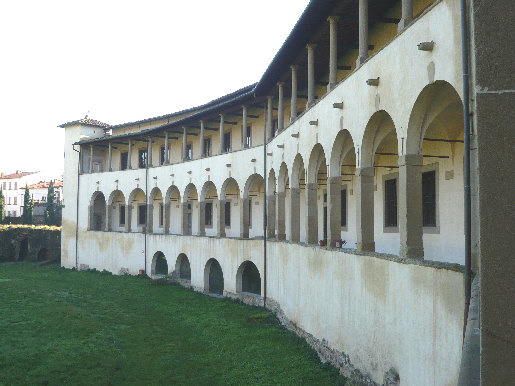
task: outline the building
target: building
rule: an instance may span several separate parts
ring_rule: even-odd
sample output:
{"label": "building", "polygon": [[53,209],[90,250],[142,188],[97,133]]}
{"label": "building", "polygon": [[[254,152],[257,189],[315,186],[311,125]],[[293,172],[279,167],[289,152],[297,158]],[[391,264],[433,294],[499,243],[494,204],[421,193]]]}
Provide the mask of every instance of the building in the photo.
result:
{"label": "building", "polygon": [[0,178],[0,187],[3,191],[5,202],[5,217],[20,217],[23,210],[23,199],[24,191],[19,190],[25,188],[25,186],[35,183],[41,177],[40,172],[25,172],[17,171],[11,174],[1,173]]}
{"label": "building", "polygon": [[[463,332],[470,299],[471,266],[481,280],[481,380],[484,385],[505,384],[509,378],[514,344],[507,317],[512,316],[513,264],[509,264],[513,242],[506,232],[513,223],[513,203],[490,208],[496,197],[510,197],[509,184],[492,184],[492,175],[509,177],[508,168],[513,140],[503,130],[514,125],[508,118],[513,102],[510,56],[498,47],[508,46],[508,21],[501,33],[490,29],[491,20],[504,20],[513,7],[498,1],[486,9],[473,0],[466,8],[457,0],[359,0],[311,1],[259,82],[196,108],[135,122],[111,126],[88,117],[61,125],[65,130],[65,155],[62,264],[66,267],[105,269],[115,273],[170,274],[182,283],[199,290],[238,298],[274,309],[326,357],[349,374],[354,368],[378,384],[397,375],[403,384],[457,384],[462,360]],[[483,53],[487,52],[500,60],[490,61]],[[501,316],[495,309],[508,310]]]}
{"label": "building", "polygon": [[[50,185],[50,181],[43,181],[27,186],[33,201],[33,224],[45,224],[45,213],[47,209],[48,191]],[[60,217],[63,181],[54,180],[53,182],[55,197],[55,202],[59,217]],[[22,204],[23,206],[25,188],[20,188]]]}

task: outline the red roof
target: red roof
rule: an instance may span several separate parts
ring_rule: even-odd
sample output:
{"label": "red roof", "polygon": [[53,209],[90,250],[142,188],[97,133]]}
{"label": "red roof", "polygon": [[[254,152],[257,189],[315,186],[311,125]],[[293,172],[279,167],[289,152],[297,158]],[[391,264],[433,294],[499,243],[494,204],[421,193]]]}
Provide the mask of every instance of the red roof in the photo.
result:
{"label": "red roof", "polygon": [[[50,182],[41,182],[39,183],[26,186],[29,188],[27,189],[38,189],[49,188]],[[63,186],[63,182],[61,181],[54,181],[54,188],[61,187]],[[25,187],[20,187],[20,189],[25,189]]]}
{"label": "red roof", "polygon": [[106,128],[110,127],[110,125],[106,123],[104,123],[100,121],[89,118],[87,116],[81,119],[64,123],[58,126],[63,128],[69,126],[76,124],[82,124],[88,126],[94,126]]}
{"label": "red roof", "polygon": [[4,175],[6,174],[2,173],[1,172],[0,179],[15,179],[23,177],[29,175],[34,174],[39,172],[18,172],[16,173]]}

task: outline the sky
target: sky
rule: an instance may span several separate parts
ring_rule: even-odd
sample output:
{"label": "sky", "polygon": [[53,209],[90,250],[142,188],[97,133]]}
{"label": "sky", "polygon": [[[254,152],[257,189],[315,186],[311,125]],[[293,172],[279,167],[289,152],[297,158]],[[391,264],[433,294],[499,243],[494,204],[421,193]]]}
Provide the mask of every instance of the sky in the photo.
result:
{"label": "sky", "polygon": [[160,1],[76,0],[18,1],[0,0],[0,172],[29,171],[39,170],[58,178],[63,172],[64,129],[56,127],[62,123],[82,118],[86,115],[109,124],[117,124],[162,115],[199,105],[258,81],[277,52],[310,0],[270,0],[250,1],[234,0]]}

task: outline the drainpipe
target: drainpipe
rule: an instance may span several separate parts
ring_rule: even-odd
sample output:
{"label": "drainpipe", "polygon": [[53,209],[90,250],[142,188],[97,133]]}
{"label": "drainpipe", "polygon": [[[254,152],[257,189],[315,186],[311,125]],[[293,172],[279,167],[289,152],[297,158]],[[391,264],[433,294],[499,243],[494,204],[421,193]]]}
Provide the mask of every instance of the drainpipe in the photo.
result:
{"label": "drainpipe", "polygon": [[78,233],[79,221],[78,223],[79,215],[79,199],[80,177],[80,171],[81,153],[80,151],[75,149],[74,145],[72,145],[73,150],[79,153],[79,157],[77,165],[77,184],[76,205],[76,221],[75,242],[75,250],[76,254],[75,263],[75,268],[78,269],[78,239],[79,231]]}
{"label": "drainpipe", "polygon": [[263,173],[264,185],[264,194],[263,217],[263,231],[264,235],[263,239],[264,241],[264,278],[263,285],[264,283],[263,298],[263,304],[266,309],[267,291],[267,178],[266,174],[267,156],[267,144],[266,140],[267,126],[267,108],[265,102],[264,109],[264,137],[263,135],[264,143],[263,147],[264,165]]}
{"label": "drainpipe", "polygon": [[463,104],[464,138],[464,211],[465,255],[465,302],[464,325],[463,334],[465,334],[471,295],[471,197],[470,174],[470,131],[469,108],[469,56],[468,52],[469,46],[469,35],[467,19],[467,7],[466,0],[461,0],[461,24],[462,46],[462,60]]}
{"label": "drainpipe", "polygon": [[[149,153],[151,150],[151,146],[147,146],[147,155],[145,171],[145,220],[144,243],[144,273],[146,274],[147,252],[147,240],[148,218],[148,177],[149,157]],[[149,144],[151,140],[149,136]]]}

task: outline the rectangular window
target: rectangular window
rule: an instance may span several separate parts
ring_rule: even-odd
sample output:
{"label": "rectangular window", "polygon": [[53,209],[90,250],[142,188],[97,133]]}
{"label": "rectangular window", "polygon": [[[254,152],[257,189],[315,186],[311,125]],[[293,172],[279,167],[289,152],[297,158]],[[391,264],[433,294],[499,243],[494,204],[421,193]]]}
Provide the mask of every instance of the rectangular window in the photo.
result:
{"label": "rectangular window", "polygon": [[159,226],[162,227],[163,227],[164,217],[164,207],[162,203],[160,203],[159,206]]}
{"label": "rectangular window", "polygon": [[248,126],[247,128],[247,132],[245,142],[245,147],[250,148],[252,143],[251,138],[251,126]]}
{"label": "rectangular window", "polygon": [[384,208],[385,212],[384,218],[385,222],[385,227],[397,227],[398,224],[397,219],[397,179],[390,179],[385,181],[385,204]]}
{"label": "rectangular window", "polygon": [[422,173],[422,194],[423,216],[423,226],[428,227],[436,227],[436,174],[435,170]]}
{"label": "rectangular window", "polygon": [[252,228],[252,200],[253,199],[249,198],[248,216],[249,222],[249,228]]}
{"label": "rectangular window", "polygon": [[11,202],[11,197],[8,197],[8,203],[10,206]]}
{"label": "rectangular window", "polygon": [[347,189],[342,189],[341,192],[341,227],[347,227]]}
{"label": "rectangular window", "polygon": [[125,224],[125,213],[126,209],[125,205],[120,205],[119,208],[119,226],[124,226]]}
{"label": "rectangular window", "polygon": [[204,141],[204,156],[211,156],[211,138],[205,138]]}
{"label": "rectangular window", "polygon": [[138,208],[138,225],[145,225],[146,223],[146,205],[139,205]]}
{"label": "rectangular window", "polygon": [[15,182],[14,184],[14,188],[16,191],[17,187],[17,182]]}
{"label": "rectangular window", "polygon": [[224,135],[224,152],[230,152],[231,150],[231,132],[225,132]]}
{"label": "rectangular window", "polygon": [[13,213],[13,217],[16,217],[17,215],[17,211],[14,211]]}
{"label": "rectangular window", "polygon": [[46,202],[46,198],[48,197],[44,196],[42,198],[43,203],[44,202]]}
{"label": "rectangular window", "polygon": [[139,168],[146,168],[148,157],[148,153],[146,149],[141,149],[143,150],[139,150],[139,154],[138,161]]}
{"label": "rectangular window", "polygon": [[11,190],[12,189],[11,182],[9,182],[9,190]]}
{"label": "rectangular window", "polygon": [[205,226],[212,226],[212,211],[213,205],[211,202],[207,202],[205,205]]}
{"label": "rectangular window", "polygon": [[126,170],[128,167],[128,152],[122,152],[121,155],[121,159],[120,170]]}
{"label": "rectangular window", "polygon": [[14,205],[17,205],[17,197],[14,197]]}
{"label": "rectangular window", "polygon": [[230,201],[226,201],[225,204],[225,225],[226,227],[230,227],[231,223],[231,203]]}
{"label": "rectangular window", "polygon": [[188,143],[186,146],[186,152],[185,159],[188,160],[192,160],[192,143]]}
{"label": "rectangular window", "polygon": [[3,182],[3,190],[6,190],[6,182]]}
{"label": "rectangular window", "polygon": [[160,164],[163,165],[165,164],[166,158],[166,150],[165,146],[162,146],[160,149]]}

